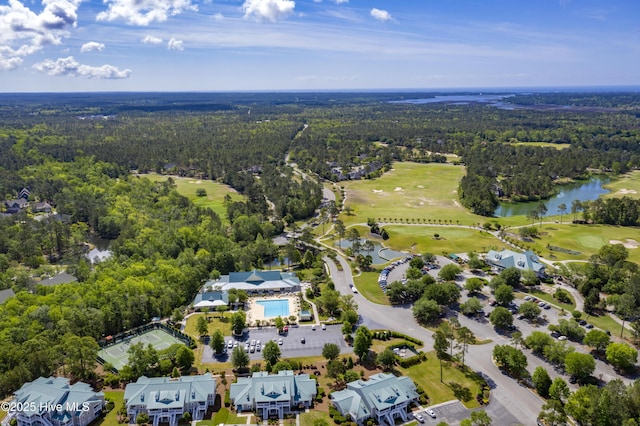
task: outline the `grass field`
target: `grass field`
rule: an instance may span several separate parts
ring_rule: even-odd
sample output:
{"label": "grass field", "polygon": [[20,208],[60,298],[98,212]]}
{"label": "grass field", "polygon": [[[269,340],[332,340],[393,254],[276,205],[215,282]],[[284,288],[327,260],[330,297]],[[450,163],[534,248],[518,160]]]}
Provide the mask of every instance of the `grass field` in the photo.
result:
{"label": "grass field", "polygon": [[403,374],[410,377],[414,382],[425,390],[429,398],[429,405],[437,404],[456,399],[452,389],[448,384],[451,382],[457,383],[464,388],[468,388],[472,397],[470,401],[462,401],[467,408],[475,408],[480,406],[475,397],[479,387],[477,383],[457,368],[444,366],[443,369],[443,382],[440,381],[440,365],[435,352],[427,352],[427,361],[406,369],[402,368],[398,368]]}
{"label": "grass field", "polygon": [[92,426],[118,426],[122,424],[118,422],[118,416],[117,412],[122,406],[124,402],[124,390],[120,391],[104,391],[105,398],[114,401],[115,405],[113,409],[103,417],[98,419],[92,423]]}
{"label": "grass field", "polygon": [[345,207],[349,207],[354,214],[350,216],[342,215],[341,218],[346,225],[364,222],[369,218],[381,218],[451,220],[470,225],[487,219],[470,213],[458,203],[457,189],[460,180],[465,173],[464,167],[447,164],[422,164],[405,162],[394,164],[394,169],[376,180],[347,181],[343,182],[347,195]]}
{"label": "grass field", "polygon": [[[224,196],[229,195],[233,201],[243,201],[245,198],[232,188],[223,184],[209,180],[201,180],[190,178],[171,176],[175,183],[178,192],[192,201],[197,206],[210,208],[220,216],[226,222],[226,209],[224,205]],[[170,176],[155,174],[140,175],[149,179],[155,182],[165,182]],[[198,196],[195,191],[199,189],[204,189],[207,195],[202,197]]]}
{"label": "grass field", "polygon": [[603,195],[603,198],[619,198],[626,196],[635,199],[640,198],[640,171],[632,171],[611,182],[606,184],[605,183],[604,187],[611,190],[611,193]]}
{"label": "grass field", "polygon": [[[620,337],[620,333],[622,329],[622,325],[617,322],[607,314],[602,316],[594,316],[582,317],[587,321],[595,326],[604,330],[609,330],[614,337]],[[631,332],[625,327],[624,331],[623,334],[623,338],[627,340],[631,340],[632,338]],[[625,326],[628,324],[625,322]]]}
{"label": "grass field", "polygon": [[[634,240],[640,242],[640,227],[625,227],[602,225],[579,225],[566,223],[562,224],[543,224],[540,229],[541,235],[531,243],[525,245],[549,259],[556,260],[587,260],[591,255],[596,254],[603,245],[608,244],[612,241],[619,241]],[[580,255],[572,255],[547,249],[547,244],[553,245],[580,252]],[[640,248],[629,248],[629,260],[637,263],[640,262]],[[549,256],[554,255],[555,259]]]}
{"label": "grass field", "polygon": [[516,142],[514,143],[510,143],[510,145],[523,145],[530,146],[545,147],[549,147],[554,148],[559,150],[569,148],[570,144],[565,143],[555,144],[557,143],[539,142]]}
{"label": "grass field", "polygon": [[365,272],[353,278],[357,289],[368,300],[375,303],[385,305],[390,305],[389,301],[381,289],[378,283],[379,272]]}
{"label": "grass field", "polygon": [[[391,238],[384,243],[395,249],[405,250],[412,248],[413,253],[422,253],[429,252],[435,254],[468,252],[472,251],[479,252],[485,252],[491,249],[499,249],[506,245],[491,234],[474,229],[455,226],[403,225],[384,225]],[[433,238],[435,234],[439,235],[438,239]]]}

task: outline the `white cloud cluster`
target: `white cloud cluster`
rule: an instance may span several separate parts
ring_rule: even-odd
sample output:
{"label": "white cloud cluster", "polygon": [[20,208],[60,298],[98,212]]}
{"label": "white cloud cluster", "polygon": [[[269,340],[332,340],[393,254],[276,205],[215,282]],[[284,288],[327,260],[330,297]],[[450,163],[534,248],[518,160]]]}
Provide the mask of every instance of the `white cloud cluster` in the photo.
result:
{"label": "white cloud cluster", "polygon": [[159,44],[163,43],[163,40],[161,38],[150,35],[146,35],[141,41],[145,44]]}
{"label": "white cloud cluster", "polygon": [[191,3],[191,0],[103,0],[110,5],[107,10],[99,13],[97,16],[97,21],[112,21],[122,19],[131,25],[146,26],[153,22],[163,22],[167,20],[169,16],[174,16],[180,14],[186,10],[197,10],[197,6]]}
{"label": "white cloud cluster", "polygon": [[245,1],[242,7],[245,19],[253,18],[259,21],[263,21],[276,22],[277,20],[285,18],[293,13],[295,6],[295,1],[289,0],[245,0]]}
{"label": "white cloud cluster", "polygon": [[88,42],[82,45],[81,50],[82,53],[90,52],[95,51],[101,51],[105,48],[105,44],[91,41],[93,42]]}
{"label": "white cloud cluster", "polygon": [[380,9],[375,8],[371,9],[370,14],[374,19],[384,22],[391,20],[392,18],[391,14],[388,11]]}
{"label": "white cloud cluster", "polygon": [[167,47],[169,50],[173,50],[180,51],[184,50],[183,44],[183,40],[176,40],[175,38],[171,38],[167,43]]}
{"label": "white cloud cluster", "polygon": [[111,65],[106,64],[98,67],[81,64],[74,59],[72,55],[66,58],[59,58],[55,61],[48,59],[40,63],[36,64],[32,67],[43,73],[53,76],[64,76],[83,77],[97,79],[125,79],[130,77],[131,70],[127,69],[121,70]]}
{"label": "white cloud cluster", "polygon": [[42,0],[43,10],[38,14],[18,0],[8,0],[7,4],[0,5],[0,70],[10,70],[18,67],[24,62],[22,58],[38,51],[44,46],[54,44],[60,44],[62,37],[68,35],[67,28],[75,27],[77,23],[77,10],[81,0]]}

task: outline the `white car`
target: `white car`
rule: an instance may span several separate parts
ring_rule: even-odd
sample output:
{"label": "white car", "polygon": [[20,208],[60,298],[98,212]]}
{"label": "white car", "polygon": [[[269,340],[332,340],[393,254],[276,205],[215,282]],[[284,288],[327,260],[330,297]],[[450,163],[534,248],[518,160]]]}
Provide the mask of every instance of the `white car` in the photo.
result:
{"label": "white car", "polygon": [[353,293],[358,293],[358,291],[354,285],[353,287],[351,287]]}
{"label": "white car", "polygon": [[436,416],[435,412],[431,409],[428,409],[425,411],[430,417],[435,418],[436,418]]}
{"label": "white car", "polygon": [[424,423],[424,418],[421,414],[417,413],[414,413],[413,416],[417,422],[418,421],[420,423]]}
{"label": "white car", "polygon": [[283,345],[283,340],[281,337],[279,340],[278,338],[278,343],[279,345]]}
{"label": "white car", "polygon": [[314,325],[312,325],[311,328],[312,331],[315,331],[316,330],[316,326]]}
{"label": "white car", "polygon": [[326,325],[324,324],[322,324],[321,328],[323,329],[321,330],[326,330]]}
{"label": "white car", "polygon": [[562,335],[558,337],[558,340],[562,341],[566,341],[567,340],[567,336]]}
{"label": "white car", "polygon": [[233,348],[233,341],[231,340],[229,340],[227,344],[227,348],[229,348],[229,349]]}

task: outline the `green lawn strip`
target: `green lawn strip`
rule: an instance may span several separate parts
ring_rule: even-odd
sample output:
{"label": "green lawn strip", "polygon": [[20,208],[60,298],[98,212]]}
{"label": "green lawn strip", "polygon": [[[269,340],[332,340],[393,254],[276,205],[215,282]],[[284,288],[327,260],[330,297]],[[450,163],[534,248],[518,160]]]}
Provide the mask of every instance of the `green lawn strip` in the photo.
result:
{"label": "green lawn strip", "polygon": [[611,190],[611,192],[602,196],[604,198],[620,198],[626,196],[635,199],[640,198],[640,171],[635,170],[627,173],[603,185],[607,189]]}
{"label": "green lawn strip", "polygon": [[[620,337],[620,333],[623,326],[616,321],[607,314],[606,314],[602,316],[583,316],[582,318],[586,320],[586,321],[603,330],[609,330],[614,337]],[[632,336],[630,331],[626,327],[627,323],[626,322],[623,334],[623,339],[631,340]]]}
{"label": "green lawn strip", "polygon": [[319,419],[323,419],[327,421],[329,425],[333,424],[333,419],[332,421],[328,413],[328,412],[319,411],[315,410],[311,410],[308,412],[302,413],[300,416],[300,425],[309,425],[309,426],[313,425],[315,421]]}
{"label": "green lawn strip", "polygon": [[[202,207],[208,207],[218,214],[222,220],[226,222],[226,208],[224,205],[224,199],[226,195],[230,196],[232,201],[243,201],[245,198],[234,189],[224,184],[209,180],[200,180],[196,178],[191,178],[171,176],[175,183],[177,191],[182,195],[193,201],[195,205]],[[165,182],[170,176],[155,174],[140,175],[156,182]],[[196,189],[204,189],[207,195],[201,197],[196,194]]]}
{"label": "green lawn strip", "polygon": [[[531,289],[528,293],[524,293],[518,292],[515,293],[516,297],[522,298],[528,294],[533,296],[539,299],[563,308],[570,313],[575,309],[575,302],[571,294],[568,295],[572,303],[565,303],[561,302],[553,297],[553,295],[536,289]],[[542,313],[544,315],[544,309]]]}
{"label": "green lawn strip", "polygon": [[480,406],[475,397],[480,387],[474,380],[461,371],[454,367],[443,366],[443,382],[440,381],[440,366],[439,361],[436,356],[435,351],[427,352],[427,360],[417,365],[407,368],[397,367],[402,374],[411,378],[414,382],[425,390],[429,398],[429,406],[456,399],[452,389],[448,384],[452,382],[459,384],[463,388],[469,388],[471,399],[462,403],[468,408],[475,408]]}
{"label": "green lawn strip", "polygon": [[209,426],[216,426],[222,424],[247,424],[247,417],[241,417],[235,414],[237,413],[230,411],[227,407],[223,407],[217,412],[216,412],[211,420],[197,422],[198,425]]}
{"label": "green lawn strip", "polygon": [[[538,228],[541,235],[530,243],[519,243],[525,247],[533,250],[547,259],[555,260],[588,260],[590,256],[597,253],[602,246],[608,244],[612,241],[624,241],[628,239],[640,241],[640,227],[624,227],[605,225],[582,225],[566,223],[572,219],[565,214],[565,224],[544,224]],[[563,248],[580,252],[580,255],[572,255],[557,251],[552,251],[547,248],[548,245],[558,246]],[[629,260],[636,263],[640,262],[640,249],[629,249]],[[518,233],[517,229],[513,229],[509,232]]]}
{"label": "green lawn strip", "polygon": [[390,304],[386,296],[382,291],[378,283],[379,272],[363,272],[361,275],[354,277],[355,286],[361,294],[371,302],[384,305],[390,305]]}
{"label": "green lawn strip", "polygon": [[123,405],[124,401],[124,390],[119,391],[104,391],[105,399],[113,400],[115,404],[114,408],[103,417],[98,418],[96,421],[91,424],[94,426],[117,426],[122,424],[118,422],[118,412]]}
{"label": "green lawn strip", "polygon": [[515,142],[513,143],[509,143],[509,145],[524,145],[528,146],[545,147],[549,147],[554,148],[560,150],[565,149],[570,147],[570,144],[566,143],[560,143],[538,142]]}
{"label": "green lawn strip", "polygon": [[[492,249],[500,250],[507,247],[507,245],[489,233],[475,229],[452,226],[438,226],[390,225],[384,226],[391,238],[384,243],[389,247],[398,250],[406,250],[412,247],[415,253],[422,253],[429,252],[435,254],[451,253],[486,252]],[[434,238],[435,234],[438,234],[438,239]]]}

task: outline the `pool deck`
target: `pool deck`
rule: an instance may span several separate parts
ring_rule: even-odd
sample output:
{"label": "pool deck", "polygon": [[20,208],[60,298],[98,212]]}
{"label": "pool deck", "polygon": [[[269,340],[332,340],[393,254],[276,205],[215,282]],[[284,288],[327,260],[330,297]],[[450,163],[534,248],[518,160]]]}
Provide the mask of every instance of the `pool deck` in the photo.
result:
{"label": "pool deck", "polygon": [[288,300],[289,306],[289,315],[294,315],[299,320],[300,305],[299,304],[298,297],[294,294],[282,294],[284,295],[270,296],[264,296],[250,298],[248,302],[247,317],[247,321],[250,325],[254,325],[256,320],[258,320],[263,324],[270,321],[275,320],[275,317],[269,318],[265,317],[264,313],[265,307],[255,302],[258,300]]}

